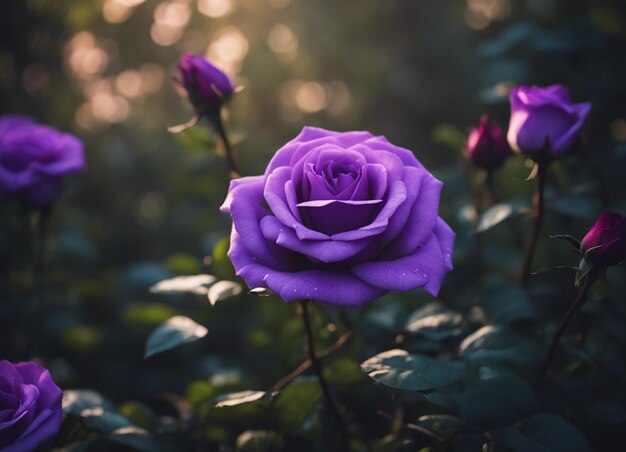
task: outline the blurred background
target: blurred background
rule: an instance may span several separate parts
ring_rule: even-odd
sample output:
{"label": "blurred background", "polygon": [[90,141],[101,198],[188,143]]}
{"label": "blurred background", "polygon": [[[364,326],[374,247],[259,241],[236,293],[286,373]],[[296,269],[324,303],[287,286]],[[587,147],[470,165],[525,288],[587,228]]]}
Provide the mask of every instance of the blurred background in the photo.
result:
{"label": "blurred background", "polygon": [[[210,128],[197,126],[174,137],[166,128],[187,121],[193,113],[171,82],[178,57],[186,52],[204,55],[231,76],[244,91],[234,96],[226,113],[226,126],[237,150],[244,175],[260,174],[275,151],[307,124],[338,130],[366,129],[414,151],[419,160],[445,182],[441,214],[457,230],[456,271],[450,275],[440,298],[462,310],[469,310],[482,291],[472,260],[479,243],[472,230],[483,174],[468,169],[461,152],[467,131],[486,112],[506,128],[509,114],[508,91],[514,84],[566,84],[575,102],[590,101],[593,105],[587,142],[577,155],[553,166],[548,196],[552,210],[544,233],[568,233],[580,238],[606,206],[626,214],[626,4],[621,0],[317,0],[0,0],[0,114],[22,113],[83,138],[89,169],[67,181],[64,196],[52,215],[48,244],[46,340],[42,354],[62,386],[95,388],[119,403],[134,398],[162,409],[154,393],[187,393],[188,401],[209,398],[223,388],[266,388],[302,360],[301,327],[292,307],[273,299],[244,296],[211,307],[203,298],[149,294],[149,286],[170,276],[207,272],[232,280],[232,270],[225,256],[230,219],[217,211],[228,188],[228,169]],[[359,357],[366,358],[392,344],[396,320],[429,297],[415,293],[391,296],[354,315],[363,319],[364,340]],[[142,362],[144,340],[153,327],[179,312],[190,313],[210,329],[209,339],[164,356]],[[28,283],[28,266],[7,269],[5,265],[0,302],[0,356],[18,360],[29,330],[16,326],[14,302]],[[504,227],[487,233],[497,245],[487,249],[482,279],[511,280],[520,261],[519,239]],[[524,182],[532,165],[515,157],[497,175],[498,197],[529,206],[532,184]],[[564,244],[545,241],[537,260],[545,264],[577,265],[577,259]],[[560,311],[572,293],[570,273],[539,276],[559,288],[547,310]],[[1,211],[0,252],[16,245],[12,221],[18,210],[6,205]],[[616,268],[609,292],[623,297],[625,271]],[[194,380],[204,381],[206,386],[189,389]]]}

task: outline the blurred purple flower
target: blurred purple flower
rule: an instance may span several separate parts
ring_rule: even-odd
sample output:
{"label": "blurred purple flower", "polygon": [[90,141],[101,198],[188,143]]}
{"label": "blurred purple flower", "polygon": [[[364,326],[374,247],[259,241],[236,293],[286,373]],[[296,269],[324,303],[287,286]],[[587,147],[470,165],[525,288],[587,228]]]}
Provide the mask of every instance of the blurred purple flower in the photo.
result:
{"label": "blurred purple flower", "polygon": [[208,115],[214,111],[218,110],[224,99],[231,95],[234,91],[234,87],[232,82],[223,72],[213,65],[205,57],[188,54],[184,54],[178,61],[178,68],[181,78],[178,82],[184,87],[187,92],[191,102],[200,116]]}
{"label": "blurred purple flower", "polygon": [[38,124],[26,117],[8,115],[0,117],[0,197],[12,197],[23,201],[35,207],[45,207],[54,203],[60,193],[62,176],[85,169],[83,143],[73,135],[63,133],[51,127]]}
{"label": "blurred purple flower", "polygon": [[393,145],[382,136],[374,136],[368,132],[335,132],[306,126],[300,134],[277,151],[263,175],[233,180],[222,209],[233,217],[233,225],[229,255],[239,276],[251,287],[267,287],[278,293],[286,301],[311,299],[316,301],[351,307],[360,306],[392,290],[404,291],[421,288],[436,296],[446,273],[452,269],[452,256],[455,234],[437,214],[442,184],[419,163],[411,151]]}
{"label": "blurred purple flower", "polygon": [[549,156],[557,157],[567,152],[579,141],[582,128],[591,107],[590,103],[572,104],[566,88],[560,84],[543,88],[534,86],[530,87],[522,86],[512,90],[510,95],[511,111],[510,123],[507,138],[512,149],[531,155],[539,154],[545,147],[547,141]]}
{"label": "blurred purple flower", "polygon": [[3,359],[0,363],[0,452],[21,452],[34,450],[44,442],[56,435],[60,428],[63,416],[62,403],[62,392],[54,382],[48,370],[34,362],[23,362],[14,364]]}
{"label": "blurred purple flower", "polygon": [[466,153],[471,162],[478,167],[488,170],[492,170],[501,166],[510,154],[510,150],[504,134],[500,126],[497,122],[489,122],[489,116],[483,115],[478,126],[473,129],[469,134],[466,146]]}
{"label": "blurred purple flower", "polygon": [[597,265],[605,266],[614,265],[626,259],[626,217],[619,214],[606,210],[600,217],[591,228],[584,237],[581,242],[581,252],[587,261]]}

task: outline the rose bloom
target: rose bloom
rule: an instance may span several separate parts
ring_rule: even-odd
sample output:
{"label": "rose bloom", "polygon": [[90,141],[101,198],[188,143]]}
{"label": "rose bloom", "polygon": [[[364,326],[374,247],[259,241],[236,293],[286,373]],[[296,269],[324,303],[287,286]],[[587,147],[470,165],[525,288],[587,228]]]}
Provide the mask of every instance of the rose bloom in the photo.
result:
{"label": "rose bloom", "polygon": [[626,259],[626,217],[619,214],[606,210],[600,217],[584,237],[581,242],[581,252],[584,256],[586,260],[594,264],[604,266],[615,265]]}
{"label": "rose bloom", "polygon": [[309,299],[342,306],[360,306],[392,290],[423,289],[436,296],[446,273],[452,269],[452,253],[455,234],[437,214],[442,184],[419,163],[411,151],[395,146],[381,136],[376,137],[368,132],[335,132],[306,126],[300,134],[277,151],[263,175],[233,180],[222,210],[232,215],[233,224],[229,254],[237,273],[251,287],[266,287],[276,292],[286,301]]}
{"label": "rose bloom", "polygon": [[219,107],[224,99],[232,94],[234,90],[234,86],[232,82],[223,72],[213,65],[205,57],[188,54],[184,54],[179,60],[177,65],[181,78],[178,82],[185,88],[191,102],[194,106],[199,115],[204,115]]}
{"label": "rose bloom", "polygon": [[511,112],[510,123],[507,138],[512,149],[533,156],[544,150],[547,141],[549,157],[557,157],[568,152],[579,141],[582,127],[591,108],[591,103],[572,104],[566,88],[561,85],[553,85],[545,88],[533,86],[529,87],[522,86],[511,91],[510,96]]}
{"label": "rose bloom", "polygon": [[23,362],[14,364],[3,359],[0,363],[0,452],[13,452],[32,451],[44,442],[56,435],[60,428],[63,416],[62,405],[62,392],[54,382],[48,370],[33,362]]}
{"label": "rose bloom", "polygon": [[64,175],[83,170],[85,166],[83,144],[79,139],[72,135],[61,132],[51,127],[38,124],[29,118],[9,115],[0,117],[0,197],[9,197],[18,199],[36,207],[45,207],[51,205],[58,198],[61,188],[61,180]]}
{"label": "rose bloom", "polygon": [[470,133],[466,145],[466,153],[470,161],[478,167],[488,170],[492,170],[499,167],[503,164],[510,154],[510,150],[505,136],[499,124],[495,122],[490,123],[488,115],[483,115],[478,126],[473,129]]}

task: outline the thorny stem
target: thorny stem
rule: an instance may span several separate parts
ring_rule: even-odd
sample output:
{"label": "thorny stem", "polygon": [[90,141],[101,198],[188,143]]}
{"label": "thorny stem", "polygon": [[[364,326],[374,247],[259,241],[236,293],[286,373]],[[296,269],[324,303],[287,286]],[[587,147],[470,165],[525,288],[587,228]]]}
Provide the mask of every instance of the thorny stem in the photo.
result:
{"label": "thorny stem", "polygon": [[329,407],[338,421],[338,426],[341,431],[343,443],[344,443],[344,450],[348,450],[349,442],[349,435],[339,410],[335,401],[330,392],[329,387],[323,375],[323,371],[322,366],[315,352],[314,340],[308,308],[308,302],[305,301],[300,302],[301,310],[301,314],[305,328],[309,358],[314,369],[317,375],[318,380],[323,393]]}
{"label": "thorny stem", "polygon": [[589,274],[584,279],[584,281],[578,292],[576,299],[562,319],[560,324],[553,338],[547,354],[544,360],[540,371],[540,375],[543,375],[549,367],[554,356],[562,335],[570,322],[585,302],[587,293],[590,287],[595,279],[595,275]]}
{"label": "thorny stem", "polygon": [[519,274],[519,283],[523,286],[528,285],[530,274],[530,270],[540,235],[542,225],[544,210],[544,196],[547,164],[549,164],[546,157],[537,160],[537,171],[535,191],[533,198],[533,230],[531,240],[526,250],[525,256]]}
{"label": "thorny stem", "polygon": [[231,171],[231,175],[232,179],[240,177],[241,174],[237,160],[235,156],[234,150],[231,145],[224,127],[221,115],[221,109],[218,109],[207,117],[215,129],[216,133],[220,136],[224,146],[228,163]]}

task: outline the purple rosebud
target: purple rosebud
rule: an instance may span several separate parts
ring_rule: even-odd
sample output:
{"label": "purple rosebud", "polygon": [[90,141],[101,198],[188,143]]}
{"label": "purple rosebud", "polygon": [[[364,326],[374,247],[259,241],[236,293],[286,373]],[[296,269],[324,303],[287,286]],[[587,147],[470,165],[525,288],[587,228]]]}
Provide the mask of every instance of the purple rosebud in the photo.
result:
{"label": "purple rosebud", "polygon": [[447,272],[452,269],[452,256],[455,234],[438,214],[442,184],[419,162],[411,151],[394,145],[382,136],[374,136],[368,132],[337,132],[306,126],[300,134],[277,151],[263,175],[232,180],[223,210],[232,216],[233,222],[229,255],[237,273],[251,288],[266,287],[277,293],[286,301],[309,300],[350,307],[360,306],[392,290],[404,291],[421,288],[436,296]]}
{"label": "purple rosebud", "polygon": [[0,451],[23,452],[32,451],[58,433],[63,419],[62,400],[63,393],[54,382],[48,370],[34,362],[28,362],[12,363],[3,359],[0,363]]}
{"label": "purple rosebud", "polygon": [[177,65],[181,78],[180,83],[186,90],[191,101],[199,115],[206,115],[213,111],[218,110],[224,100],[234,92],[234,87],[232,81],[223,72],[213,65],[205,57],[188,54],[184,54],[179,60]]}
{"label": "purple rosebud", "polygon": [[584,237],[581,242],[581,252],[587,261],[597,265],[606,266],[614,265],[626,259],[626,217],[619,214],[606,210],[600,217],[591,228]]}
{"label": "purple rosebud", "polygon": [[483,115],[478,126],[473,129],[469,134],[466,146],[466,152],[468,157],[474,165],[487,170],[492,170],[501,166],[510,154],[510,150],[504,134],[500,126],[497,122],[489,122],[488,115]]}
{"label": "purple rosebud", "polygon": [[52,127],[38,124],[28,118],[10,115],[0,117],[0,197],[13,197],[36,207],[45,207],[54,203],[60,193],[62,177],[67,174],[83,170],[85,166],[83,144],[79,139],[72,135],[60,132]]}
{"label": "purple rosebud", "polygon": [[507,138],[512,149],[532,156],[542,151],[548,144],[548,152],[551,157],[557,157],[571,150],[579,140],[582,128],[591,108],[591,103],[572,104],[566,88],[560,84],[543,88],[534,86],[530,87],[522,86],[511,91],[510,96],[511,112],[510,123]]}

